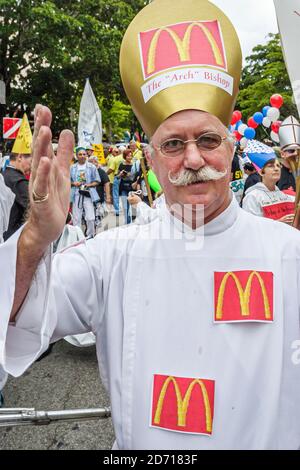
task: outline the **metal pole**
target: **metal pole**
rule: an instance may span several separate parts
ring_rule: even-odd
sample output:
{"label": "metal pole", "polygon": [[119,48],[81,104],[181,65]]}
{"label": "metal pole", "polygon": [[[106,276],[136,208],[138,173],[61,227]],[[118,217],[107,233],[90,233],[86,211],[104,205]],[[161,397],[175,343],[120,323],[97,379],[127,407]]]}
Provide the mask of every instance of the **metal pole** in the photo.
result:
{"label": "metal pole", "polygon": [[0,408],[0,427],[7,427],[25,425],[47,425],[54,422],[63,421],[85,420],[96,419],[104,419],[111,416],[111,412],[110,407],[102,407],[104,408],[86,409],[60,410],[56,411],[37,411],[33,408]]}

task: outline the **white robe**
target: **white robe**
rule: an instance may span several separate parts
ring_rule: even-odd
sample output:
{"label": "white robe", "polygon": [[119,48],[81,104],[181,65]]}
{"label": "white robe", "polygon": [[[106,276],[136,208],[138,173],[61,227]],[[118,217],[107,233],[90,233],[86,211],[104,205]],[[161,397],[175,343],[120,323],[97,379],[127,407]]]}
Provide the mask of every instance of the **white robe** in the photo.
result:
{"label": "white robe", "polygon": [[[14,325],[7,326],[14,290],[17,232],[0,251],[0,260],[7,274],[1,285],[0,361],[9,373],[18,376],[30,365],[51,340],[92,330],[96,334],[98,359],[102,378],[110,394],[113,420],[118,449],[297,449],[300,445],[300,369],[296,348],[299,343],[299,317],[300,233],[291,227],[254,216],[240,209],[233,197],[231,205],[221,215],[205,226],[205,236],[203,240],[203,228],[193,231],[173,218],[166,209],[149,225],[133,225],[100,234],[93,240],[55,255],[52,264],[49,254],[40,264],[30,290]],[[213,431],[211,436],[175,432],[150,426],[153,374],[215,380],[215,397]],[[268,270],[274,273],[274,323],[214,323],[214,271]]]}
{"label": "white robe", "polygon": [[10,215],[11,209],[15,199],[15,195],[7,185],[6,187],[2,174],[0,174],[0,243],[4,242],[3,241],[3,233],[7,230],[9,222]]}

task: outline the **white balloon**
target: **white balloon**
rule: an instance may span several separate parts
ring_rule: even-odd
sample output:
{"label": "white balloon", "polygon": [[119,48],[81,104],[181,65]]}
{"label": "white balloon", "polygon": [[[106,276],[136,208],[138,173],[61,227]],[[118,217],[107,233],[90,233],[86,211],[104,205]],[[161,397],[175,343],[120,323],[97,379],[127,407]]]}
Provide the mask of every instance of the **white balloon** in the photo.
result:
{"label": "white balloon", "polygon": [[280,112],[279,109],[275,108],[276,107],[271,107],[268,111],[267,113],[267,117],[273,122],[278,120],[280,116]]}
{"label": "white balloon", "polygon": [[270,136],[272,140],[276,143],[279,143],[280,141],[278,134],[273,131],[271,131]]}
{"label": "white balloon", "polygon": [[238,128],[238,132],[242,135],[244,135],[245,130],[249,127],[245,124],[241,124]]}
{"label": "white balloon", "polygon": [[245,137],[243,137],[240,141],[240,147],[244,149],[247,145],[248,141],[249,140]]}
{"label": "white balloon", "polygon": [[267,117],[264,117],[263,121],[262,123],[264,127],[269,128],[271,125],[271,119]]}

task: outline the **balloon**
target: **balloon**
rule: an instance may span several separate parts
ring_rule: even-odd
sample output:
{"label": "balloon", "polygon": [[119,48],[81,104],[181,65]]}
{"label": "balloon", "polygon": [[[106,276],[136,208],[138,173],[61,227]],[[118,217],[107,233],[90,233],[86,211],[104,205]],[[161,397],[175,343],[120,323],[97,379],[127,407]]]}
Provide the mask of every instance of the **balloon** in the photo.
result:
{"label": "balloon", "polygon": [[245,130],[249,127],[247,125],[243,123],[243,124],[240,125],[237,130],[238,130],[239,134],[244,135]]}
{"label": "balloon", "polygon": [[258,124],[262,124],[263,119],[264,117],[262,113],[258,112],[256,112],[253,116],[254,121]]}
{"label": "balloon", "polygon": [[280,116],[280,112],[278,108],[273,107],[269,109],[267,113],[267,117],[273,122],[277,120]]}
{"label": "balloon", "polygon": [[162,189],[153,170],[150,169],[148,172],[147,177],[148,175],[148,182],[151,189],[156,193],[162,190]]}
{"label": "balloon", "polygon": [[255,138],[256,134],[256,132],[253,128],[249,127],[247,127],[244,132],[244,137],[250,140]]}
{"label": "balloon", "polygon": [[263,121],[262,123],[264,127],[269,128],[271,124],[271,120],[267,117],[264,117]]}
{"label": "balloon", "polygon": [[235,124],[242,119],[242,114],[241,112],[236,110],[236,111],[233,112],[231,123],[233,125]]}
{"label": "balloon", "polygon": [[267,113],[270,108],[270,106],[265,106],[262,110],[263,116],[266,117],[267,115]]}
{"label": "balloon", "polygon": [[273,129],[271,130],[277,134],[278,134],[279,130],[280,127],[282,122],[280,121],[274,121],[276,122],[272,123],[271,129]]}
{"label": "balloon", "polygon": [[273,131],[271,131],[270,136],[273,141],[277,143],[281,142],[280,141],[278,134],[277,134]]}
{"label": "balloon", "polygon": [[240,134],[239,133],[236,129],[233,133],[234,134],[237,141],[240,141],[241,140],[243,136]]}
{"label": "balloon", "polygon": [[284,101],[283,97],[279,94],[274,94],[270,99],[270,103],[272,106],[273,107],[279,109],[283,105]]}
{"label": "balloon", "polygon": [[231,121],[231,125],[235,125],[240,119],[238,114],[235,112],[234,111],[232,117]]}
{"label": "balloon", "polygon": [[238,130],[238,128],[242,123],[243,125],[243,121],[239,120],[236,124],[235,126],[235,130]]}
{"label": "balloon", "polygon": [[247,146],[248,140],[247,138],[243,137],[240,141],[240,146],[241,148],[245,148]]}
{"label": "balloon", "polygon": [[242,113],[240,111],[236,110],[235,109],[234,114],[238,117],[238,121],[242,119]]}
{"label": "balloon", "polygon": [[257,128],[259,124],[256,122],[255,121],[253,118],[254,117],[252,117],[248,119],[248,127],[250,127],[254,129],[256,129]]}

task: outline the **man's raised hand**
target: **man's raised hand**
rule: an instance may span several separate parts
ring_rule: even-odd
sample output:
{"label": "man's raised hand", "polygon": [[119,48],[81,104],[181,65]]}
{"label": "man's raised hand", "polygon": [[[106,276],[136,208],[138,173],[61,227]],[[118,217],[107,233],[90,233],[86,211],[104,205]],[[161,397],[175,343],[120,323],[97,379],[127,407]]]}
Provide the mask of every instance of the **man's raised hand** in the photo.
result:
{"label": "man's raised hand", "polygon": [[38,104],[35,109],[35,122],[33,140],[32,157],[32,169],[29,188],[31,205],[27,227],[31,232],[35,243],[41,244],[45,247],[58,238],[64,227],[69,206],[70,198],[70,164],[73,155],[74,141],[74,137],[72,131],[64,130],[60,136],[56,157],[52,149],[52,134],[50,128],[52,117],[50,110],[46,107]]}

